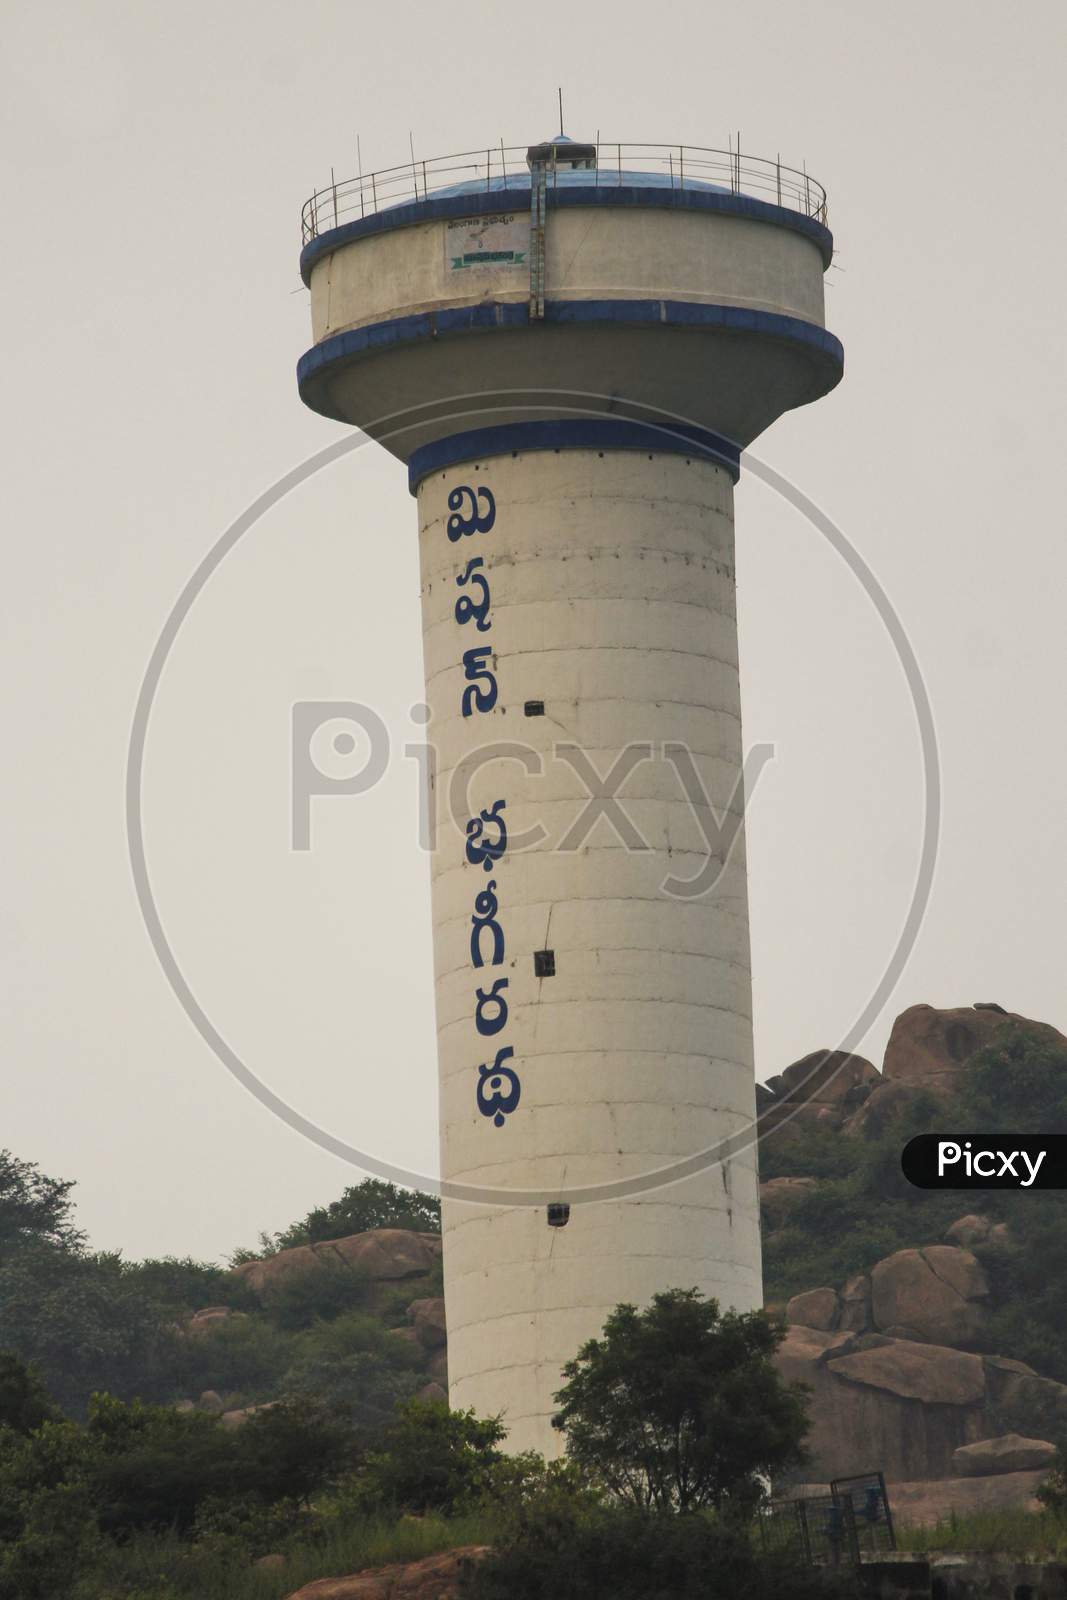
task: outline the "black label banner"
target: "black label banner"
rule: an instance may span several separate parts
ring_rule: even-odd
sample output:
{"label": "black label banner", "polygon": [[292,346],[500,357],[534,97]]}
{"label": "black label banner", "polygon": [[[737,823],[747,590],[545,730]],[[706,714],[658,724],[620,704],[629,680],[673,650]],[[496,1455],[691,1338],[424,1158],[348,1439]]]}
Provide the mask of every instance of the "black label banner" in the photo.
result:
{"label": "black label banner", "polygon": [[974,1189],[1067,1189],[1067,1135],[977,1134],[926,1134],[914,1137],[902,1151],[901,1166],[905,1177],[913,1186],[923,1189],[961,1190]]}

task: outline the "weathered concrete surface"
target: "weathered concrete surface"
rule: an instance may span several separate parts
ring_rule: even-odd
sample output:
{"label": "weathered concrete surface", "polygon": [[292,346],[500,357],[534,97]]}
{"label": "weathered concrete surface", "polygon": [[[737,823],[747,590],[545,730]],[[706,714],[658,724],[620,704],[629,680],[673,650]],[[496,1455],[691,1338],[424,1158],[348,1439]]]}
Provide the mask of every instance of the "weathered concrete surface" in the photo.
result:
{"label": "weathered concrete surface", "polygon": [[[662,295],[668,285],[671,299],[742,306],[793,316],[821,325],[823,318],[823,267],[816,246],[797,232],[739,218],[697,212],[599,208],[593,213],[580,208],[553,211],[547,229],[546,292],[574,299],[645,299]],[[347,243],[315,265],[311,275],[311,324],[316,342],[343,329],[422,312],[480,303],[487,299],[505,303],[529,299],[529,272],[503,264],[479,269],[477,277],[448,270],[448,222],[439,219]]]}
{"label": "weathered concrete surface", "polygon": [[[552,1194],[655,1172],[739,1134],[742,1148],[723,1162],[669,1187],[574,1208],[566,1228],[549,1228],[543,1206],[443,1205],[450,1397],[454,1406],[505,1416],[510,1447],[559,1454],[561,1436],[549,1425],[562,1367],[621,1300],[644,1306],[657,1290],[692,1285],[741,1310],[762,1304],[754,1142],[754,1084],[747,900],[740,792],[741,739],[734,587],[732,485],[719,467],[685,457],[575,450],[494,459],[434,474],[420,488],[424,658],[437,758],[438,845],[432,867],[443,1177],[467,1183]],[[574,848],[560,848],[589,805],[587,780],[555,751],[558,743],[578,746],[605,773],[629,744],[685,744],[712,804],[736,831],[714,893],[689,899],[661,891],[667,879],[692,880],[708,860],[707,844],[675,769],[664,759],[639,759],[621,791],[626,814],[649,848],[633,849],[602,816]],[[463,648],[483,637],[455,623],[456,575],[472,552],[484,558],[491,588],[497,704],[490,712],[463,717]],[[503,798],[509,839],[544,829],[539,845],[507,852],[488,873],[468,859],[464,823]],[[501,1045],[513,1049],[522,1098],[500,1127],[477,1109],[478,1069]],[[474,482],[495,496],[494,528],[459,548],[447,538],[450,493]],[[471,936],[475,897],[493,882],[507,951],[499,968],[472,969]],[[483,1040],[474,1025],[476,991],[506,976],[507,1027]],[[556,976],[538,978],[532,953],[554,950]],[[523,717],[527,700],[543,701],[544,716]],[[449,814],[451,793],[462,794],[460,815]],[[466,762],[469,785],[453,785]]]}

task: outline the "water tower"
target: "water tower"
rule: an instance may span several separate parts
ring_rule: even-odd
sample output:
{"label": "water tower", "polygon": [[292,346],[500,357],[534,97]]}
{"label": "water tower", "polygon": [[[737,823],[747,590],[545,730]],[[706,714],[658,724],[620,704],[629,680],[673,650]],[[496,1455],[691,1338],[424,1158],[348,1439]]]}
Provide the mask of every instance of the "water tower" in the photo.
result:
{"label": "water tower", "polygon": [[707,868],[711,818],[740,820],[742,760],[732,504],[740,451],[783,412],[822,397],[842,376],[842,346],[824,327],[823,276],[832,255],[823,191],[806,173],[730,151],[575,142],[559,137],[520,151],[497,148],[332,183],[305,206],[302,277],[310,289],[314,343],[298,364],[300,395],[311,409],[364,430],[406,463],[419,521],[424,659],[438,829],[432,872],[442,1176],[483,1201],[445,1200],[443,1217],[450,1402],[506,1418],[511,1448],[559,1452],[550,1420],[561,1368],[621,1300],[642,1304],[663,1287],[694,1286],[741,1310],[762,1304],[744,831]]}

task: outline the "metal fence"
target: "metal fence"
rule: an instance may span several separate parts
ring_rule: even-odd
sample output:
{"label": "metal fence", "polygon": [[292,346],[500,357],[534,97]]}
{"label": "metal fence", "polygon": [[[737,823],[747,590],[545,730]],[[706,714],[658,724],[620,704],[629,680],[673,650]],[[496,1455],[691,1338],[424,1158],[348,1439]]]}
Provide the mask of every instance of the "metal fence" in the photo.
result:
{"label": "metal fence", "polygon": [[895,1535],[883,1474],[875,1473],[832,1482],[829,1493],[788,1500],[771,1500],[758,1519],[763,1548],[790,1557],[799,1565],[826,1566],[859,1566],[863,1561],[877,1559],[882,1553],[895,1549]]}
{"label": "metal fence", "polygon": [[[804,170],[734,149],[723,150],[681,145],[596,141],[596,166],[582,173],[580,182],[599,188],[624,186],[629,174],[654,175],[658,183],[680,189],[709,183],[732,193],[762,199],[825,222],[828,208],[825,188]],[[302,207],[302,228],[304,244],[327,230],[396,205],[421,200],[441,190],[465,183],[477,189],[510,188],[529,194],[530,182],[526,147],[505,147],[502,142],[495,147],[425,160],[413,158],[407,163],[339,180],[331,173],[331,184],[315,192]],[[557,169],[550,165],[546,174],[550,190],[557,182]]]}

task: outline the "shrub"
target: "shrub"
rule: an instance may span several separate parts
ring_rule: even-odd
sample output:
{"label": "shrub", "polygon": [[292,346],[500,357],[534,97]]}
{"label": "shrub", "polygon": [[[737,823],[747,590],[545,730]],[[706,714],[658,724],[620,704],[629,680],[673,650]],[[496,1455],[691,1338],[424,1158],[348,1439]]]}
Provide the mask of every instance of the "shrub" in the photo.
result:
{"label": "shrub", "polygon": [[475,1570],[463,1587],[471,1600],[598,1600],[609,1595],[615,1600],[826,1600],[833,1591],[822,1573],[791,1570],[758,1554],[748,1530],[704,1513],[685,1515],[640,1510],[635,1507],[567,1503],[556,1496],[531,1507],[521,1530]]}
{"label": "shrub", "polygon": [[379,1435],[375,1448],[366,1453],[350,1487],[351,1502],[364,1514],[429,1513],[456,1515],[472,1510],[492,1492],[495,1473],[505,1459],[498,1447],[506,1433],[499,1418],[478,1419],[472,1411],[451,1411],[445,1403],[411,1400],[399,1407],[396,1420]]}
{"label": "shrub", "polygon": [[706,1507],[748,1509],[762,1497],[761,1478],[803,1461],[802,1441],[808,1425],[802,1391],[783,1382],[771,1360],[784,1335],[762,1312],[721,1314],[717,1302],[693,1290],[676,1289],[656,1295],[646,1310],[620,1304],[608,1318],[602,1338],[588,1341],[563,1369],[566,1382],[556,1397],[561,1409],[554,1421],[566,1434],[568,1456],[619,1498],[643,1508],[689,1511]]}

